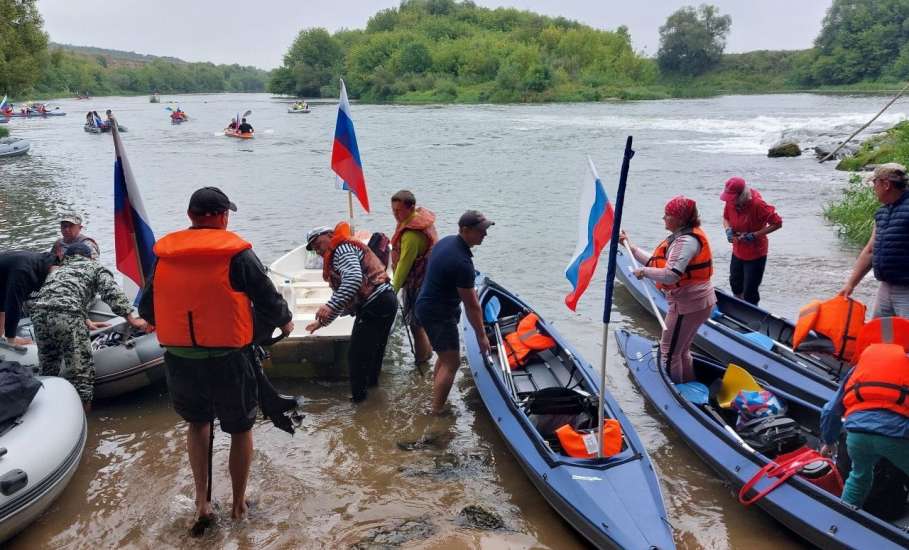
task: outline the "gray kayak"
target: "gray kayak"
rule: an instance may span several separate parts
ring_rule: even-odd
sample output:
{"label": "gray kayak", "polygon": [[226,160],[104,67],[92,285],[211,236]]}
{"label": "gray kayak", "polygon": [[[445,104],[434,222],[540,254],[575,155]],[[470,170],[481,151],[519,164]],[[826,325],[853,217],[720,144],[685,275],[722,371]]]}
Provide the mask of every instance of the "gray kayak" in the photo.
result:
{"label": "gray kayak", "polygon": [[0,139],[0,158],[13,157],[26,154],[30,149],[30,142],[20,138],[7,137]]}
{"label": "gray kayak", "polygon": [[[110,126],[101,127],[85,124],[83,127],[84,131],[90,133],[97,134],[110,132]],[[118,128],[120,132],[126,132],[129,130],[124,126],[120,125]]]}
{"label": "gray kayak", "polygon": [[[96,301],[89,316],[93,321],[110,323],[110,327],[92,332],[91,338],[95,369],[94,398],[101,399],[114,397],[143,388],[164,379],[163,355],[165,351],[159,344],[155,333],[147,334],[135,330],[122,318],[113,313],[103,302]],[[10,346],[4,342],[0,342],[0,358],[37,368],[39,363],[36,345]],[[34,333],[30,319],[24,319],[19,322],[18,335],[34,340]]]}

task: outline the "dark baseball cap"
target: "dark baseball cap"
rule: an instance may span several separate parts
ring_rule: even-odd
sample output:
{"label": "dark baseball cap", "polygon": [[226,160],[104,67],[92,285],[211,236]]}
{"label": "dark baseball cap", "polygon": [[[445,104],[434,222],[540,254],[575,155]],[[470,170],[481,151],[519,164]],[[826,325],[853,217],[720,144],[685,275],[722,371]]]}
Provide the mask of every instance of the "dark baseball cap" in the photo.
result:
{"label": "dark baseball cap", "polygon": [[458,223],[459,227],[477,227],[482,229],[486,229],[494,224],[494,222],[486,218],[484,214],[476,210],[468,210],[460,217]]}
{"label": "dark baseball cap", "polygon": [[219,214],[225,211],[230,210],[236,212],[237,208],[235,204],[231,202],[225,193],[216,187],[207,186],[196,190],[191,196],[188,209],[191,213],[204,215],[211,214]]}

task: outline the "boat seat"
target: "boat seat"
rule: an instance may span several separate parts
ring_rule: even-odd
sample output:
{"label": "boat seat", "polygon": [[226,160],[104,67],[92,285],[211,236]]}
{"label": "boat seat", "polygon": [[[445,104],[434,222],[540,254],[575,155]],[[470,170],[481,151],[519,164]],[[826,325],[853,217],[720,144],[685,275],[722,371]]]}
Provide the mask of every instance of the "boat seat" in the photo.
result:
{"label": "boat seat", "polygon": [[317,298],[303,297],[295,300],[297,306],[319,306],[325,303],[327,301],[322,298]]}
{"label": "boat seat", "polygon": [[328,284],[323,281],[295,281],[293,284],[294,288],[310,289],[319,288],[328,288]]}
{"label": "boat seat", "polygon": [[552,373],[558,381],[560,386],[567,387],[571,385],[573,376],[572,367],[566,366],[562,358],[558,356],[551,350],[543,350],[536,353],[550,368]]}

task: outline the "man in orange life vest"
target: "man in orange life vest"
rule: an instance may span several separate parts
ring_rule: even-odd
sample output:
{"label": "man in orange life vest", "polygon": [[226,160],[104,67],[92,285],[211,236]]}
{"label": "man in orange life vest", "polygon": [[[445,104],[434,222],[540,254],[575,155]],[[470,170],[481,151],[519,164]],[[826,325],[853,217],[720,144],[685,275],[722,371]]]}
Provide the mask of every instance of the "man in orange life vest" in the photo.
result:
{"label": "man in orange life vest", "polygon": [[393,272],[392,283],[395,292],[402,291],[404,321],[409,324],[414,338],[414,351],[416,363],[423,363],[431,358],[432,352],[430,343],[425,331],[416,319],[413,309],[422,284],[431,250],[438,238],[434,223],[436,214],[423,207],[417,207],[415,196],[409,190],[401,190],[393,195],[391,199],[392,212],[397,222],[397,227],[391,239],[392,250],[391,263]]}
{"label": "man in orange life vest", "polygon": [[307,248],[323,257],[323,279],[328,282],[333,291],[331,298],[317,310],[315,320],[305,328],[311,333],[329,324],[341,315],[352,314],[355,319],[350,341],[348,362],[352,400],[355,404],[366,399],[368,388],[377,386],[388,338],[397,312],[397,300],[384,265],[368,247],[358,240],[351,237],[349,224],[342,222],[333,229],[322,227],[311,230],[307,236]]}
{"label": "man in orange life vest", "polygon": [[215,417],[219,418],[222,431],[231,434],[229,466],[233,494],[232,517],[241,520],[247,513],[245,494],[253,453],[252,429],[257,412],[257,380],[248,349],[253,341],[254,315],[288,335],[293,329],[292,315],[287,304],[275,288],[249,243],[227,229],[230,211],[236,211],[236,207],[221,190],[215,187],[205,187],[193,192],[187,212],[193,227],[166,235],[153,247],[159,260],[141,298],[139,309],[143,316],[156,327],[159,341],[167,350],[164,357],[169,391],[176,412],[188,423],[187,447],[195,485],[197,524],[212,522],[213,508],[206,496],[210,428]]}
{"label": "man in orange life vest", "polygon": [[879,323],[878,338],[863,350],[855,367],[843,380],[837,392],[823,408],[821,418],[822,455],[831,456],[843,425],[847,431],[846,444],[852,464],[852,469],[845,483],[841,499],[857,508],[862,506],[872,486],[874,467],[882,457],[909,475],[909,400],[905,399],[909,391],[909,330],[905,328],[906,320],[894,317],[877,318],[866,326],[859,338],[864,341],[864,332]]}

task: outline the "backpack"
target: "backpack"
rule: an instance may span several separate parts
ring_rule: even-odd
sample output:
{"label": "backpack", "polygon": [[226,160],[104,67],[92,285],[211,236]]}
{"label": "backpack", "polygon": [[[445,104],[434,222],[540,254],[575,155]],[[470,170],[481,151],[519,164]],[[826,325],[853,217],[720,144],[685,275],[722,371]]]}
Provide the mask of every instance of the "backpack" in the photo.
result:
{"label": "backpack", "polygon": [[379,232],[374,232],[371,237],[366,246],[375,254],[385,267],[387,269],[389,265],[391,248],[390,244],[390,240],[386,234]]}
{"label": "backpack", "polygon": [[42,384],[32,373],[30,369],[21,365],[17,362],[3,361],[0,365],[0,425],[25,413],[40,388]]}
{"label": "backpack", "polygon": [[790,452],[804,445],[807,440],[795,420],[784,416],[769,416],[754,419],[743,423],[735,429],[747,444],[759,452],[770,458],[776,457],[777,455]]}

